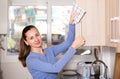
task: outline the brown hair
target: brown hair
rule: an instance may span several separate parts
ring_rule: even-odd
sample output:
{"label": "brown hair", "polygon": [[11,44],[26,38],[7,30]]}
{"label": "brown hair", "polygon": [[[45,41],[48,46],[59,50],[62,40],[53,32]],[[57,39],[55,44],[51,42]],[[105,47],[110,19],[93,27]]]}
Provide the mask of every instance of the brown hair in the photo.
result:
{"label": "brown hair", "polygon": [[29,25],[27,26],[23,29],[22,34],[20,41],[20,52],[18,58],[20,62],[21,60],[21,62],[24,68],[25,66],[26,68],[26,59],[30,52],[31,48],[31,47],[25,44],[24,40],[26,40],[26,35],[25,35],[27,31],[28,31],[33,28],[37,28],[33,25]]}

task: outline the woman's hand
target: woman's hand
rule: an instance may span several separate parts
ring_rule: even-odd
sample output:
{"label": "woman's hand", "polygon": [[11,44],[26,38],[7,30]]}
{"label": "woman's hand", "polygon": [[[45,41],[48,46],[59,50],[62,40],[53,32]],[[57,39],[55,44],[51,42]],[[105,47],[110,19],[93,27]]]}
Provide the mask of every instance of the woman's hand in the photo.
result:
{"label": "woman's hand", "polygon": [[85,39],[81,36],[79,36],[73,41],[72,46],[75,50],[76,49],[84,45],[85,43]]}
{"label": "woman's hand", "polygon": [[74,24],[74,18],[79,14],[77,12],[72,9],[70,19],[69,24]]}

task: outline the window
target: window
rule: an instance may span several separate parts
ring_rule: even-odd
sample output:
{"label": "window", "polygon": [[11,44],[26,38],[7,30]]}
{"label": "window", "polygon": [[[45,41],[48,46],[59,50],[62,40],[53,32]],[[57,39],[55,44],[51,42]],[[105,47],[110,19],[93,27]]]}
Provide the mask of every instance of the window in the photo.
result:
{"label": "window", "polygon": [[68,31],[68,27],[69,19],[71,11],[72,6],[52,6],[52,33],[51,31],[52,37],[52,44],[55,45],[60,43],[64,41]]}

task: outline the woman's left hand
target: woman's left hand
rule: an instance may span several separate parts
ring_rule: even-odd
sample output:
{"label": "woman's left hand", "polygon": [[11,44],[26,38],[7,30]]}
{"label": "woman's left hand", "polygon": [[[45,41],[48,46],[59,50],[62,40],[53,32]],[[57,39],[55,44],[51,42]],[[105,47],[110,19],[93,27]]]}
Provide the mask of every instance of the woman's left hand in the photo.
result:
{"label": "woman's left hand", "polygon": [[79,14],[77,12],[72,9],[70,19],[69,24],[74,24],[74,18]]}

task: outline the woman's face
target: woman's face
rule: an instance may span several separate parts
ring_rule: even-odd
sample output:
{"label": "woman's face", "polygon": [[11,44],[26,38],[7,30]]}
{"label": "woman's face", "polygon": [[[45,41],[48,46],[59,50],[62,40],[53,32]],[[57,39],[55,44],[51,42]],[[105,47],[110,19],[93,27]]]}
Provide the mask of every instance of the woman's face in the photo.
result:
{"label": "woman's face", "polygon": [[31,48],[37,48],[42,47],[42,43],[41,38],[39,31],[35,28],[33,28],[29,30],[25,33],[26,37],[26,41],[25,39],[26,46],[27,45],[31,46]]}

